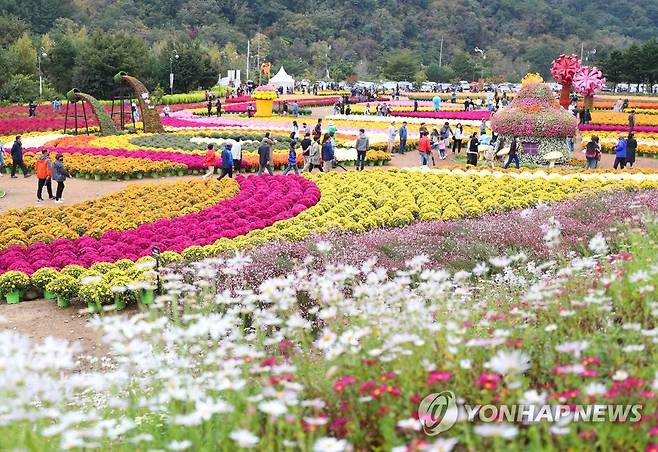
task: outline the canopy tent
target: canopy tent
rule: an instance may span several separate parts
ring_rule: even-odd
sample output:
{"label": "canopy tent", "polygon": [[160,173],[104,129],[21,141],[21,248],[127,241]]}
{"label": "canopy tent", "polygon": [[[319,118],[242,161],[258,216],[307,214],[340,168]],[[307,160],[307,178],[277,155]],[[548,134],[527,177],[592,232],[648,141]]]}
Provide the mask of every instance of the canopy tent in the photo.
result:
{"label": "canopy tent", "polygon": [[276,88],[283,87],[284,93],[292,92],[294,89],[294,85],[295,81],[285,70],[282,66],[275,76],[270,79],[268,84]]}

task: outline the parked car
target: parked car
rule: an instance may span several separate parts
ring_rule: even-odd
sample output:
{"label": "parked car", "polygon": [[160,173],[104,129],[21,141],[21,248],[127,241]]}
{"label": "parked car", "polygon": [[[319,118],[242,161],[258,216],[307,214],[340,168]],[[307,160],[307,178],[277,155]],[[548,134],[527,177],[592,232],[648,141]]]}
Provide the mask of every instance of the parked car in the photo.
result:
{"label": "parked car", "polygon": [[461,87],[460,91],[465,92],[470,92],[471,90],[471,86],[469,82],[465,81],[459,81],[460,89]]}
{"label": "parked car", "polygon": [[420,91],[425,92],[433,92],[437,86],[437,83],[433,82],[425,82],[421,85],[420,90]]}

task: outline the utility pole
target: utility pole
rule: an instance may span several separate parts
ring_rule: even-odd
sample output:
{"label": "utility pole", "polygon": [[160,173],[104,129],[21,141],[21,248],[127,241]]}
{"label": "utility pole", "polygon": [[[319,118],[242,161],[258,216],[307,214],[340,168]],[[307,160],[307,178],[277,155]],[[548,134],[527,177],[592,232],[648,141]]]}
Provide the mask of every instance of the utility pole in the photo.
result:
{"label": "utility pole", "polygon": [[439,67],[442,67],[442,59],[443,45],[444,37],[442,34],[441,38],[440,47],[439,64]]}
{"label": "utility pole", "polygon": [[259,75],[259,87],[261,84],[261,75],[260,56],[260,38],[257,43],[257,67]]}
{"label": "utility pole", "polygon": [[250,58],[250,42],[248,39],[247,47],[246,66],[246,79],[248,82],[249,78],[249,74]]}

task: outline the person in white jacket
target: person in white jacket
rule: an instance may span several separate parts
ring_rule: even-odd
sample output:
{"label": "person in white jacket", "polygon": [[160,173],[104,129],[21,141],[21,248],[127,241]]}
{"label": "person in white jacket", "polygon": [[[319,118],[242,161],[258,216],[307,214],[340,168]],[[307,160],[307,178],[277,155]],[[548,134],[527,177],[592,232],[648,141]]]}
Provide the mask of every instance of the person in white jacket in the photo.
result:
{"label": "person in white jacket", "polygon": [[387,134],[388,138],[387,151],[389,154],[392,153],[393,147],[395,143],[397,133],[397,129],[393,120],[389,125]]}

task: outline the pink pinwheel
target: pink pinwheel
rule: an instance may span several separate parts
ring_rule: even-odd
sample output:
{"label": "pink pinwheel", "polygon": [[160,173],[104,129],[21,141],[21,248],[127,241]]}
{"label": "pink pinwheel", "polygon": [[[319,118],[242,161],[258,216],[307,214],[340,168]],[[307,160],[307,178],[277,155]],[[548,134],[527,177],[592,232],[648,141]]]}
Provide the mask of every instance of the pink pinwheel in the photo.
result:
{"label": "pink pinwheel", "polygon": [[581,69],[581,62],[576,55],[562,55],[552,62],[551,73],[555,80],[562,85],[560,96],[560,105],[565,108],[567,108],[569,104],[569,96],[574,75]]}
{"label": "pink pinwheel", "polygon": [[573,84],[576,91],[585,96],[592,96],[604,86],[607,80],[603,76],[601,70],[596,67],[591,67],[583,66],[573,77]]}
{"label": "pink pinwheel", "polygon": [[551,70],[551,74],[556,81],[561,84],[571,84],[574,76],[581,68],[581,60],[575,55],[565,55],[563,54],[552,62]]}

